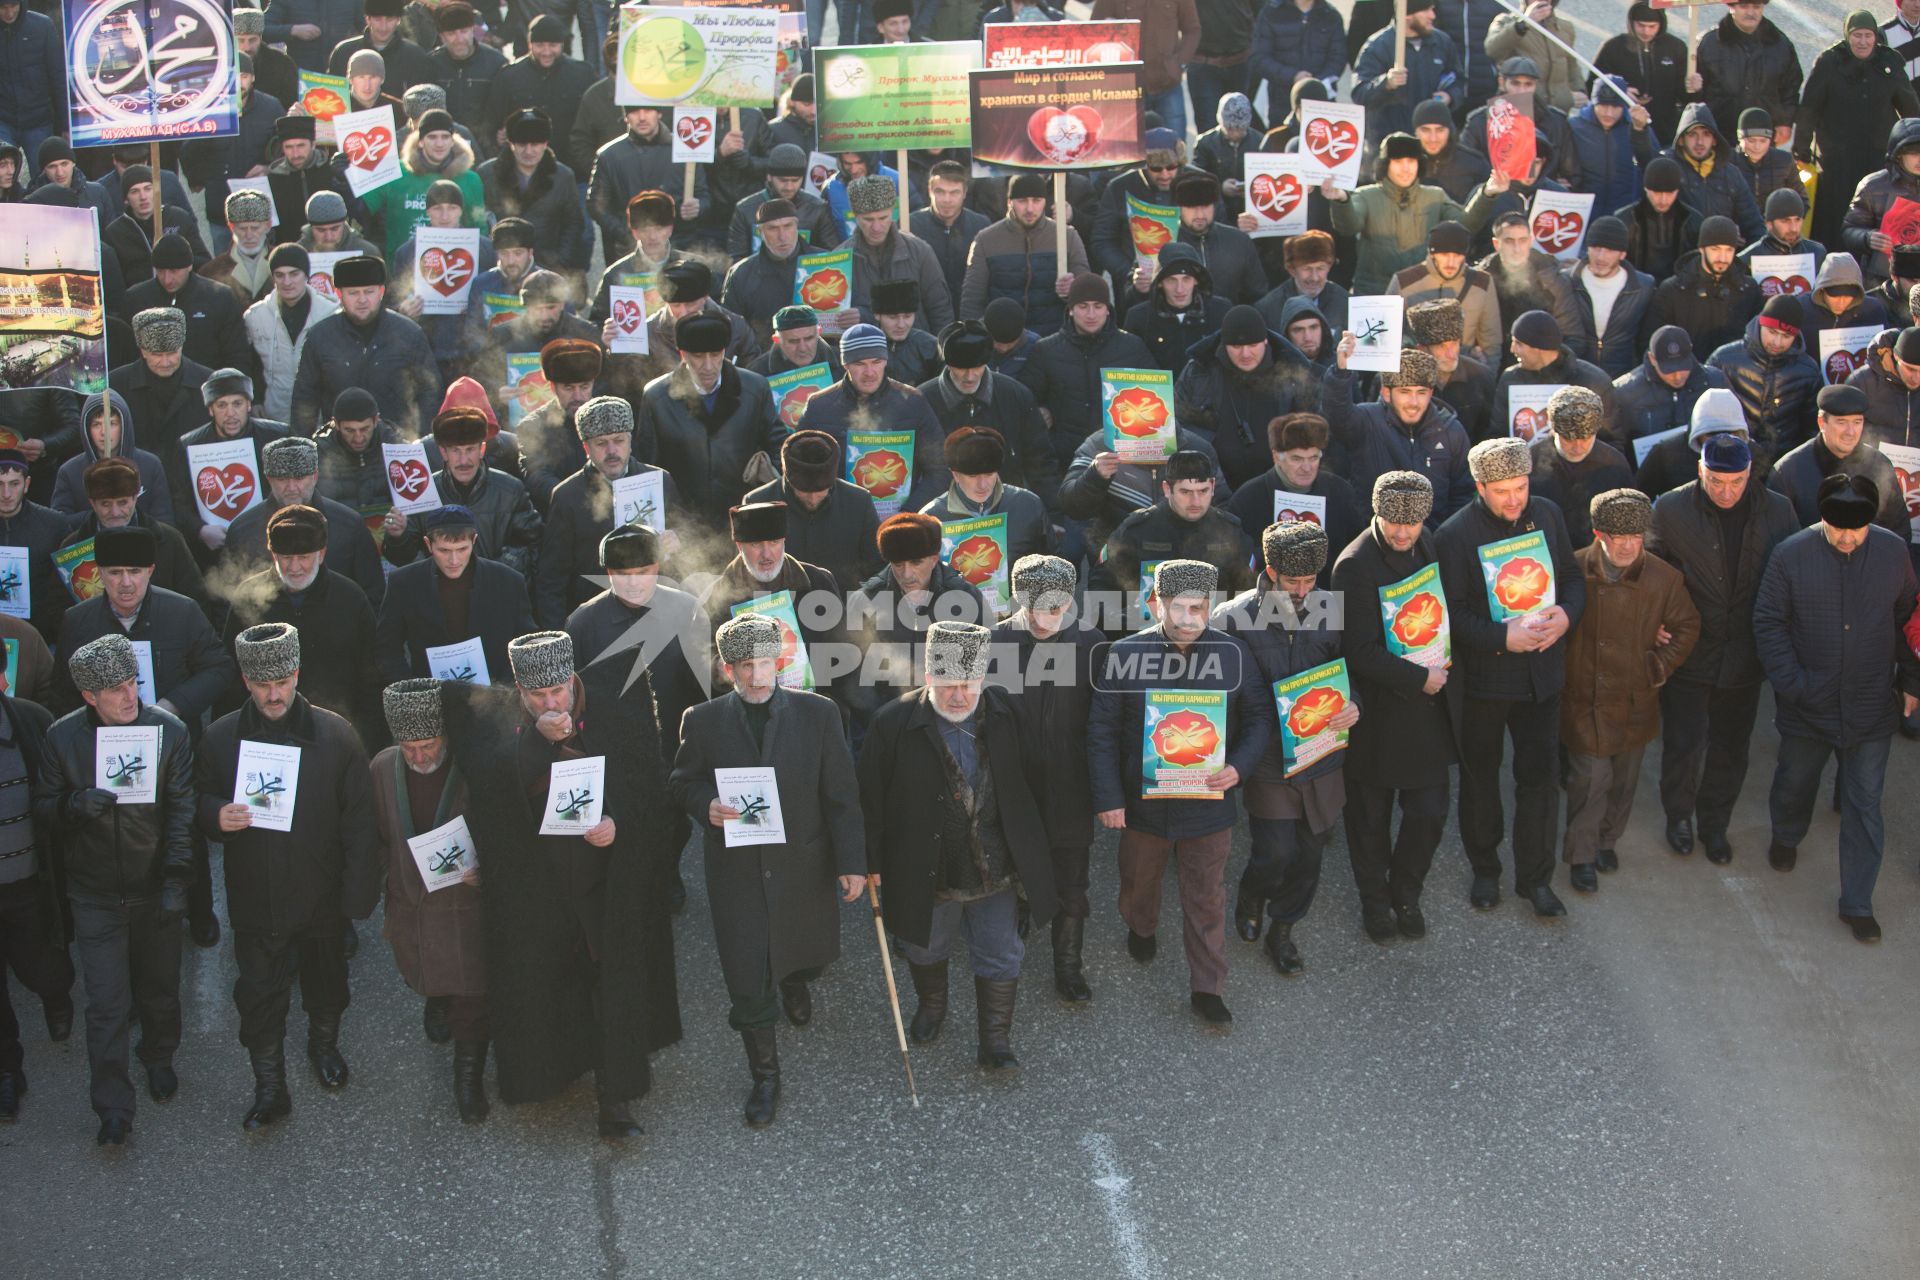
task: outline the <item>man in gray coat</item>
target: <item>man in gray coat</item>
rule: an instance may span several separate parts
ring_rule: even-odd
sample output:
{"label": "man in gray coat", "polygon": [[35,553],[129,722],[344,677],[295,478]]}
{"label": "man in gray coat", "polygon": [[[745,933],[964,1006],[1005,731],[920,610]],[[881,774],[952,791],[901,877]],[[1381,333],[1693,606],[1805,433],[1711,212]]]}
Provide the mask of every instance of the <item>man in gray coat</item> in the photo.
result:
{"label": "man in gray coat", "polygon": [[848,201],[857,226],[849,242],[854,266],[850,305],[860,311],[864,321],[874,323],[871,293],[877,283],[893,280],[914,280],[918,283],[920,304],[914,325],[937,334],[955,319],[951,294],[937,258],[928,244],[895,225],[898,191],[892,178],[875,175],[855,180],[848,187]]}
{"label": "man in gray coat", "polygon": [[[839,918],[833,896],[836,882],[842,901],[855,902],[866,883],[865,824],[852,762],[837,705],[820,694],[778,687],[775,672],[782,643],[780,624],[762,613],[737,616],[718,629],[717,643],[733,692],[687,711],[669,784],[678,803],[704,828],[707,888],[722,969],[731,1002],[729,1023],[741,1032],[753,1081],[743,1112],[750,1127],[763,1128],[774,1120],[781,1086],[775,1035],[775,988],[790,1024],[804,1027],[813,1015],[808,983],[839,954]],[[758,767],[778,773],[760,784],[722,782],[719,770]]]}

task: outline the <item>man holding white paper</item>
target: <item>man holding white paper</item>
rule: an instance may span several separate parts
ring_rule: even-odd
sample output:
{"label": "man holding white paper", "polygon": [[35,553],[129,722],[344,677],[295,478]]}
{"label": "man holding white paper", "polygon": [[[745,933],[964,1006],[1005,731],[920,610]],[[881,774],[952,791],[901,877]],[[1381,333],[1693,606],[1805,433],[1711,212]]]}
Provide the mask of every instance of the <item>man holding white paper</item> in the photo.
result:
{"label": "man holding white paper", "polygon": [[60,836],[60,857],[88,999],[86,1014],[92,1106],[100,1118],[99,1145],[122,1145],[130,1133],[136,1094],[129,1075],[129,1034],[136,1015],[141,1030],[138,1050],[153,1101],[165,1103],[179,1088],[172,1061],[181,1033],[179,990],[181,930],[193,868],[193,751],[185,723],[165,710],[141,704],[134,646],[124,635],[112,632],[80,648],[67,660],[69,675],[87,705],[60,718],[48,732],[33,792],[34,814],[45,829]]}
{"label": "man holding white paper", "polygon": [[[793,1026],[806,1026],[813,1014],[808,983],[840,954],[839,913],[835,898],[855,902],[864,888],[867,865],[864,818],[840,713],[832,700],[809,691],[779,688],[775,674],[782,636],[779,623],[764,614],[747,613],[720,626],[716,641],[734,692],[688,710],[669,783],[675,799],[704,832],[706,882],[722,969],[731,1002],[728,1022],[742,1034],[753,1085],[746,1102],[745,1121],[757,1129],[773,1122],[780,1092],[780,1067],[775,1038],[776,1000]],[[768,839],[754,839],[758,818]]]}
{"label": "man holding white paper", "polygon": [[444,506],[417,518],[427,556],[393,572],[392,587],[380,609],[372,651],[383,674],[390,681],[410,676],[487,683],[506,680],[508,642],[534,627],[525,582],[518,572],[478,554],[474,514],[460,506]]}
{"label": "man holding white paper", "polygon": [[367,918],[378,901],[380,869],[367,758],[354,730],[342,716],[311,705],[299,692],[300,632],[283,622],[250,627],[235,639],[236,657],[248,695],[247,704],[215,721],[203,737],[196,765],[197,827],[206,837],[223,841],[226,884],[238,972],[233,996],[240,1015],[239,1038],[251,1056],[255,1093],[242,1125],[249,1130],[267,1126],[290,1112],[283,1042],[295,975],[308,1019],[307,1055],[321,1086],[334,1091],[348,1084],[349,1069],[337,1046],[341,1019],[349,1001],[345,945],[346,921]]}

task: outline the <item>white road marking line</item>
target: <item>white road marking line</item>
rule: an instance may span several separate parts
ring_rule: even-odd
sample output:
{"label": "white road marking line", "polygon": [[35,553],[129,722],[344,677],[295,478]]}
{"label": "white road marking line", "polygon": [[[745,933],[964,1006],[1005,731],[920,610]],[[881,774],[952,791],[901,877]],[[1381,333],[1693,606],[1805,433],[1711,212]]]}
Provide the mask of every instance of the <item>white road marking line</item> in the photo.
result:
{"label": "white road marking line", "polygon": [[1150,1280],[1158,1274],[1127,1203],[1131,1179],[1120,1173],[1111,1139],[1106,1134],[1092,1133],[1083,1138],[1082,1145],[1091,1156],[1095,1175],[1094,1184],[1101,1192],[1117,1250],[1126,1276],[1131,1280]]}

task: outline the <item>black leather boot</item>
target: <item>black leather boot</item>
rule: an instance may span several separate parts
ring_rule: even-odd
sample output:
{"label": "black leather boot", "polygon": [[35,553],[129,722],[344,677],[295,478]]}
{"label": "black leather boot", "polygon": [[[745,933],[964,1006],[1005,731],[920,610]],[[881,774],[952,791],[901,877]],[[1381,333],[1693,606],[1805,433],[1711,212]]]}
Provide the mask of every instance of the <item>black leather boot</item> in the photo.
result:
{"label": "black leather boot", "polygon": [[1019,1064],[1010,1044],[1010,1032],[1018,984],[1017,980],[994,981],[975,977],[978,1032],[978,1047],[977,1060],[980,1066],[994,1070],[1018,1068]]}
{"label": "black leather boot", "polygon": [[743,1029],[742,1036],[753,1084],[744,1105],[744,1119],[749,1127],[759,1129],[767,1127],[776,1117],[781,1084],[775,1028]]}
{"label": "black leather boot", "polygon": [[598,1097],[597,1127],[600,1138],[616,1141],[642,1135],[642,1127],[633,1119],[628,1101],[612,1099],[608,1096],[596,1077],[596,1090]]}
{"label": "black leather boot", "polygon": [[434,1044],[447,1043],[452,1037],[452,1030],[449,1019],[453,997],[436,996],[426,998],[423,1013],[423,1028],[427,1039]]}
{"label": "black leather boot", "polygon": [[1056,914],[1051,924],[1053,948],[1054,980],[1057,991],[1064,1000],[1075,1004],[1091,1000],[1091,991],[1084,977],[1082,953],[1084,939],[1085,919]]}
{"label": "black leather boot", "polygon": [[57,1043],[66,1041],[70,1037],[75,1015],[75,1008],[70,995],[63,995],[55,999],[44,1001],[43,1008],[45,1022],[50,1040]]}
{"label": "black leather boot", "polygon": [[243,1118],[243,1129],[254,1130],[265,1127],[290,1113],[291,1101],[286,1084],[284,1044],[277,1043],[269,1049],[249,1051],[255,1082],[255,1099]]}
{"label": "black leather boot", "polygon": [[349,1080],[349,1066],[337,1048],[340,1014],[314,1014],[309,1016],[309,1030],[307,1054],[319,1083],[330,1091],[345,1088]]}
{"label": "black leather boot", "polygon": [[1283,975],[1292,976],[1304,971],[1304,962],[1291,936],[1291,924],[1274,923],[1267,936],[1265,949],[1277,971]]}
{"label": "black leather boot", "polygon": [[783,1011],[790,1024],[796,1027],[806,1026],[811,1020],[813,1013],[810,989],[806,979],[795,976],[780,981],[778,988]]}
{"label": "black leather boot", "polygon": [[937,1039],[943,1026],[948,1006],[948,960],[923,966],[909,963],[909,969],[918,1003],[909,1028],[910,1039],[917,1044],[927,1044]]}
{"label": "black leather boot", "polygon": [[490,1107],[484,1084],[484,1072],[488,1046],[488,1041],[455,1041],[453,1064],[453,1079],[454,1095],[459,1116],[464,1123],[476,1123],[488,1117]]}

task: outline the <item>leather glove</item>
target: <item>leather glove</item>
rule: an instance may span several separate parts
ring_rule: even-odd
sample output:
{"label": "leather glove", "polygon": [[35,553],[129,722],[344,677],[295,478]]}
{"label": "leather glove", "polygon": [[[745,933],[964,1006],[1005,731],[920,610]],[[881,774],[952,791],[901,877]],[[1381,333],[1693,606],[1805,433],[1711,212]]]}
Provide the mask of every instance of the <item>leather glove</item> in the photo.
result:
{"label": "leather glove", "polygon": [[168,880],[163,885],[160,896],[160,915],[162,923],[170,925],[185,917],[188,911],[188,892],[186,882],[179,880]]}
{"label": "leather glove", "polygon": [[113,793],[103,788],[87,788],[74,793],[69,802],[70,807],[76,816],[86,819],[97,819],[109,813],[116,803]]}

